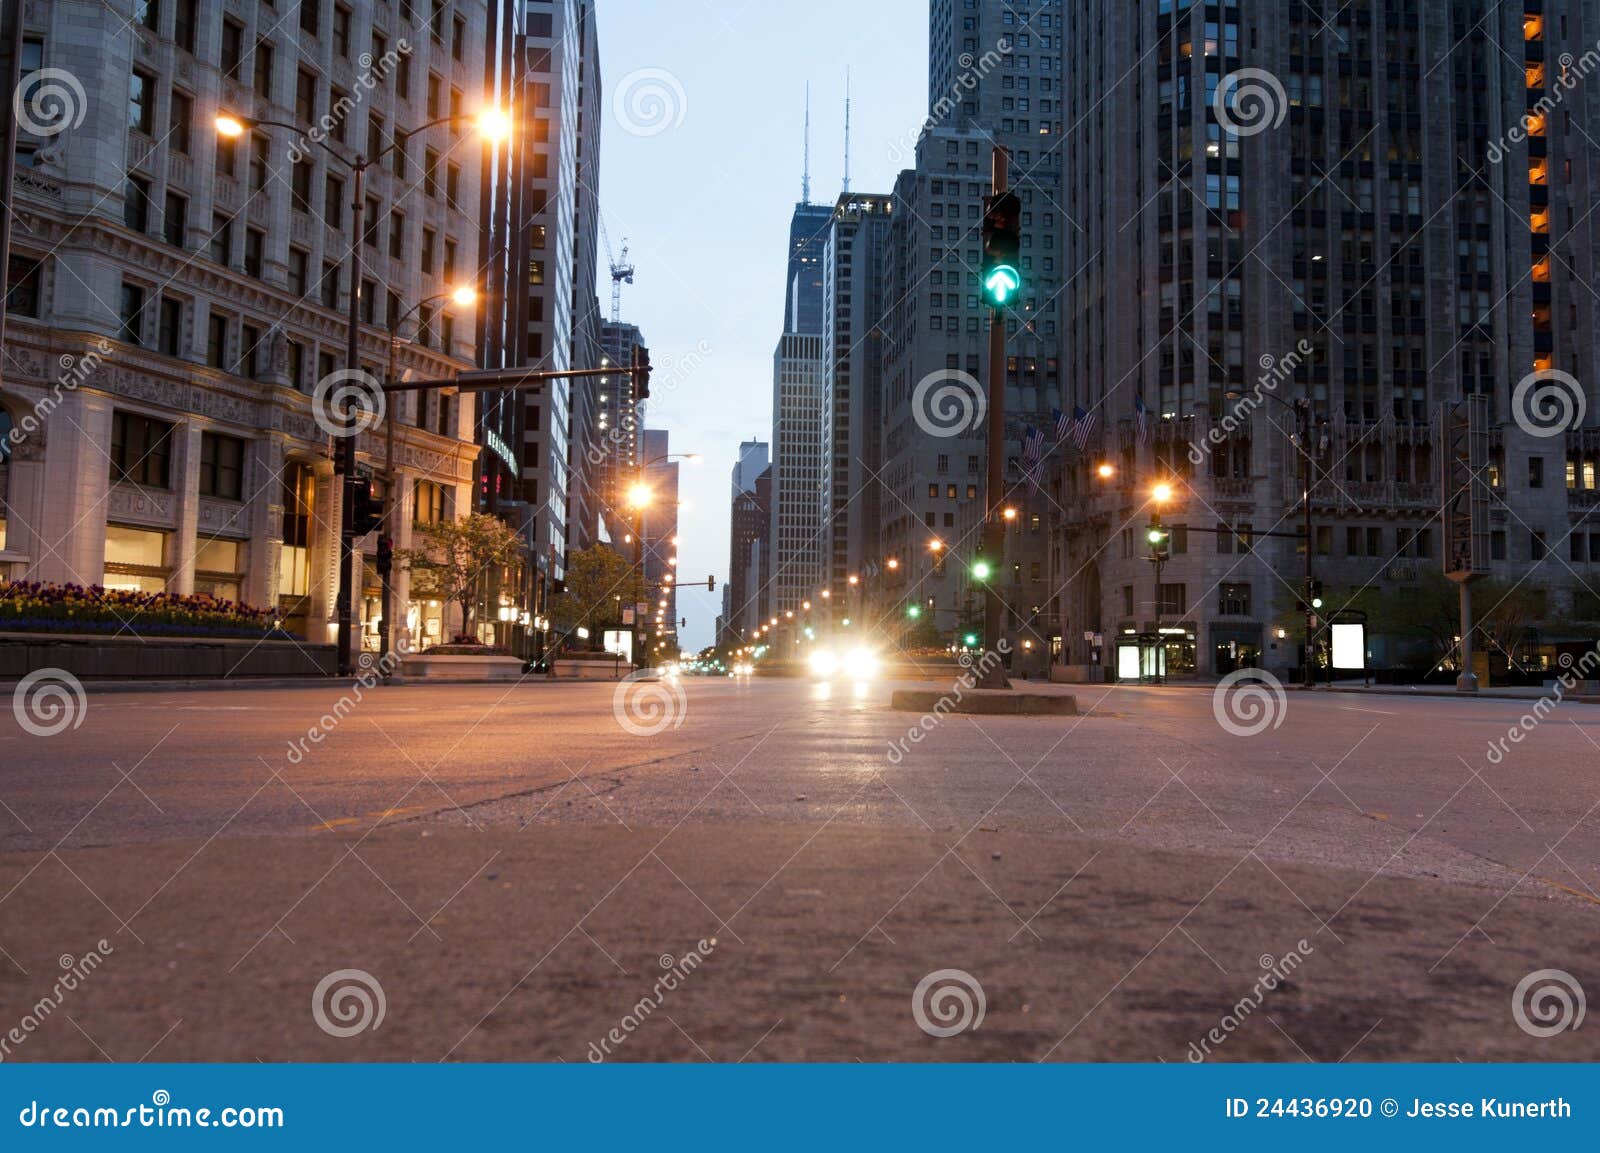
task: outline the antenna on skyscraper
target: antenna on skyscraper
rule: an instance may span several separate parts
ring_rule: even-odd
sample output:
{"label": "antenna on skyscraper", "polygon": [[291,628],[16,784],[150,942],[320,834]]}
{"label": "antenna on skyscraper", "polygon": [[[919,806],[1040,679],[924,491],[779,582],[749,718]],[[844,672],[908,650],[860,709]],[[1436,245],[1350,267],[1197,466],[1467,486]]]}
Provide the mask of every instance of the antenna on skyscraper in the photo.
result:
{"label": "antenna on skyscraper", "polygon": [[850,73],[847,65],[846,74],[845,128],[844,139],[844,166],[843,189],[844,194],[848,195],[850,191],[851,112]]}
{"label": "antenna on skyscraper", "polygon": [[804,159],[802,193],[802,204],[811,204],[810,187],[810,123],[809,100],[809,81],[806,86],[804,129]]}

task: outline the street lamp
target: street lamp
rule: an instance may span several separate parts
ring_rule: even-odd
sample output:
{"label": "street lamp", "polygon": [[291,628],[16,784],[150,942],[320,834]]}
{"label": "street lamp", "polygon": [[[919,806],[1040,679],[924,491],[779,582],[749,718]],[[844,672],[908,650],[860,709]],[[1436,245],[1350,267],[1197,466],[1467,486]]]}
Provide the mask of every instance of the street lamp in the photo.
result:
{"label": "street lamp", "polygon": [[[349,258],[349,303],[346,338],[346,370],[353,374],[361,373],[359,334],[363,263],[365,198],[364,191],[366,171],[416,136],[435,127],[467,121],[467,116],[449,115],[431,119],[410,132],[396,131],[390,142],[377,150],[351,157],[314,135],[304,136],[352,174],[352,228]],[[352,520],[358,426],[353,397],[347,404],[335,473],[342,475],[339,586],[336,608],[339,635],[337,672],[344,677],[354,672],[354,634],[355,552]],[[303,127],[289,122],[243,116],[220,109],[215,119],[215,129],[223,138],[234,139],[255,128],[278,128],[302,135]],[[485,108],[479,115],[478,129],[488,143],[506,139],[513,131],[509,116],[500,109]]]}

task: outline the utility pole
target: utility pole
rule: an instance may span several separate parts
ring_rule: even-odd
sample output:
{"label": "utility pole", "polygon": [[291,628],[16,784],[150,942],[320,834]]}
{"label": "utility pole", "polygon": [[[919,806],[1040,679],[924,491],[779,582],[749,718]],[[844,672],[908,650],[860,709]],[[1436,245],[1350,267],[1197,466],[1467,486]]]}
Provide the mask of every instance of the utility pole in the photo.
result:
{"label": "utility pole", "polygon": [[1302,457],[1304,537],[1303,565],[1304,569],[1305,641],[1303,657],[1303,685],[1307,690],[1315,687],[1313,648],[1318,620],[1318,610],[1316,605],[1313,560],[1314,539],[1312,502],[1313,476],[1312,446],[1313,422],[1312,404],[1309,394],[1300,401],[1300,448]]}
{"label": "utility pole", "polygon": [[[338,674],[346,677],[355,671],[355,598],[359,596],[356,541],[353,532],[353,500],[359,413],[356,397],[351,396],[346,400],[344,434],[340,439],[336,473],[340,479],[341,502],[339,576],[336,610],[338,625]],[[363,156],[353,164],[352,240],[350,263],[349,307],[347,325],[347,369],[353,376],[360,373],[359,331],[364,269],[364,184],[367,161]]]}
{"label": "utility pole", "polygon": [[[985,582],[984,644],[991,651],[998,653],[1005,609],[997,587],[1003,564],[1005,542],[1005,523],[1003,517],[1005,478],[1006,331],[1003,305],[996,300],[991,307],[988,384],[985,555],[991,559],[991,574]],[[1008,151],[998,144],[993,147],[991,193],[996,202],[1008,191]],[[985,663],[981,687],[991,689],[1011,688],[1002,660]]]}

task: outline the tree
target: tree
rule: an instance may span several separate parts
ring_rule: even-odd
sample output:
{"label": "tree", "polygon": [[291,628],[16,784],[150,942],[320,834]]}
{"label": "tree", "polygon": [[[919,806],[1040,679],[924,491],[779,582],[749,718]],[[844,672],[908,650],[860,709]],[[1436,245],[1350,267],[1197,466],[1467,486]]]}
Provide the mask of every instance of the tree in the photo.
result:
{"label": "tree", "polygon": [[475,617],[485,583],[496,571],[520,563],[525,547],[522,537],[498,518],[475,513],[460,520],[440,522],[418,528],[421,547],[396,551],[396,561],[413,575],[413,591],[457,604],[461,608],[463,638],[475,640]]}
{"label": "tree", "polygon": [[650,599],[642,576],[630,562],[606,545],[598,544],[569,554],[566,571],[565,592],[553,599],[550,614],[552,622],[561,634],[572,634],[579,626],[599,630],[609,626],[620,627],[623,608]]}

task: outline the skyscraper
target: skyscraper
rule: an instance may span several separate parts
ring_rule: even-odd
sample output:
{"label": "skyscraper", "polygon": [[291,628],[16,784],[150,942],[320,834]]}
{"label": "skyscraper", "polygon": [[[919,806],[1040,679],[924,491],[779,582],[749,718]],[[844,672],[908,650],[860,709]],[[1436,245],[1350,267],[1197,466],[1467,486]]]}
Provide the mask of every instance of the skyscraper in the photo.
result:
{"label": "skyscraper", "polygon": [[[1505,9],[1484,0],[1339,9],[1291,0],[1247,0],[1221,8],[1084,3],[1067,16],[1067,73],[1114,82],[1066,88],[1065,191],[1076,225],[1064,229],[1065,261],[1076,279],[1061,301],[1072,399],[1100,415],[1098,449],[1120,472],[1114,483],[1098,481],[1088,452],[1066,471],[1059,500],[1069,513],[1055,550],[1058,622],[1072,662],[1089,659],[1084,633],[1146,632],[1160,609],[1170,669],[1220,674],[1247,663],[1287,669],[1298,663],[1298,626],[1279,637],[1275,621],[1302,593],[1303,543],[1328,589],[1383,588],[1398,604],[1416,606],[1441,563],[1437,406],[1478,392],[1492,398],[1490,562],[1496,574],[1517,580],[1537,569],[1553,617],[1600,618],[1600,601],[1588,589],[1600,552],[1586,519],[1596,499],[1596,307],[1591,285],[1600,259],[1588,175],[1600,158],[1600,105],[1568,87],[1574,75],[1600,64],[1591,47],[1600,7],[1591,0]],[[1144,520],[1152,482],[1173,478],[1173,557],[1160,582],[1129,535]],[[1533,436],[1523,399],[1550,388],[1565,394],[1570,421]],[[1297,533],[1303,520],[1300,473],[1309,454],[1314,476],[1311,541],[1264,537],[1265,530]],[[1299,436],[1299,403],[1310,402],[1312,436]],[[1378,640],[1374,660],[1399,661],[1403,652]]]}

